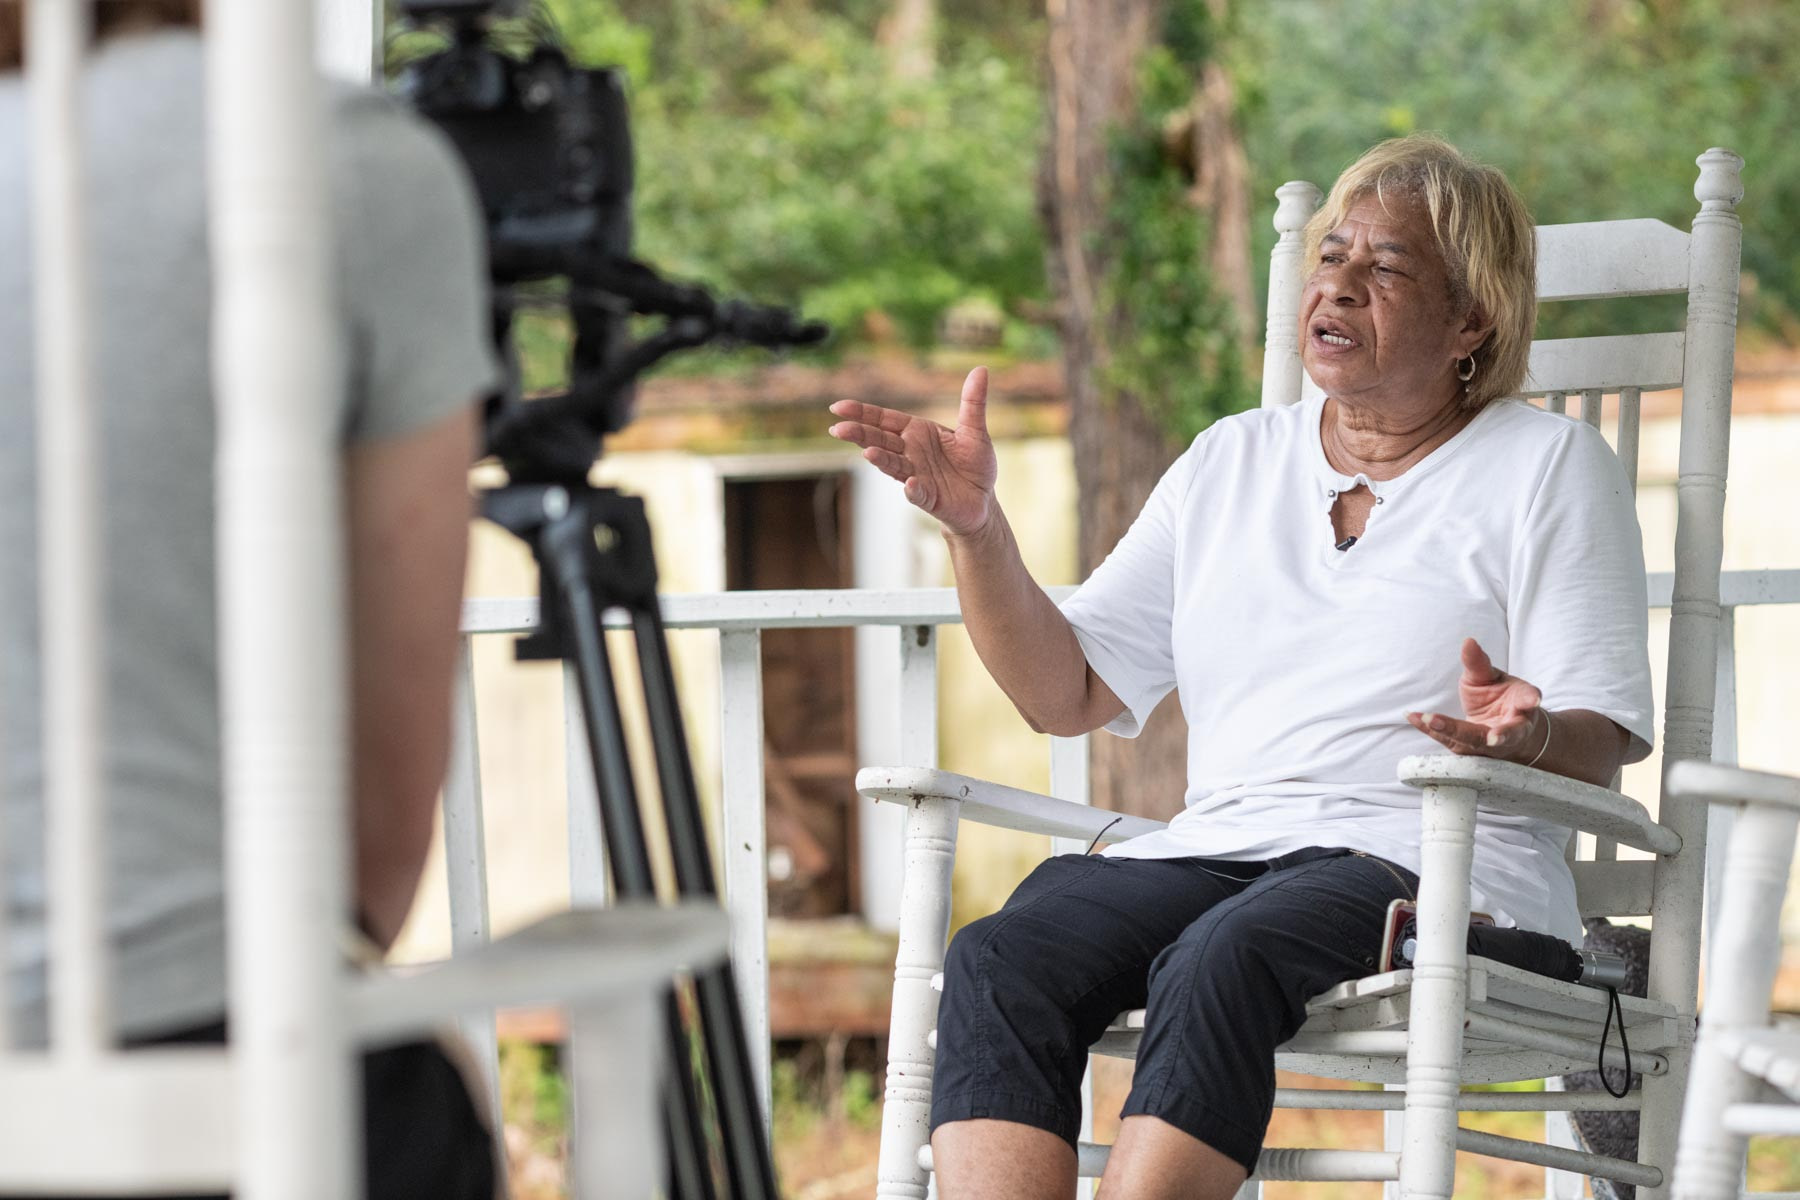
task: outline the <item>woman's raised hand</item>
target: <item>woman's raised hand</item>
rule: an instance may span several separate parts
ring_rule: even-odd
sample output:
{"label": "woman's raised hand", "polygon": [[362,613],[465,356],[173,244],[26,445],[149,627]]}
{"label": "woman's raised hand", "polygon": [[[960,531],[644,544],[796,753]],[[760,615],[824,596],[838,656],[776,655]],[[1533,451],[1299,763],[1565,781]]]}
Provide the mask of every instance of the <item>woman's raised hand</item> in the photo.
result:
{"label": "woman's raised hand", "polygon": [[977,366],[964,381],[955,430],[917,416],[852,400],[837,401],[829,410],[842,419],[829,428],[831,436],[861,446],[864,459],[903,484],[907,500],[942,523],[949,533],[966,536],[981,531],[995,511],[993,496],[998,466],[985,421],[987,368]]}
{"label": "woman's raised hand", "polygon": [[1407,712],[1408,722],[1455,753],[1523,761],[1542,751],[1549,732],[1540,690],[1529,682],[1499,671],[1473,637],[1464,641],[1461,652],[1462,673],[1459,688],[1466,721],[1435,713]]}

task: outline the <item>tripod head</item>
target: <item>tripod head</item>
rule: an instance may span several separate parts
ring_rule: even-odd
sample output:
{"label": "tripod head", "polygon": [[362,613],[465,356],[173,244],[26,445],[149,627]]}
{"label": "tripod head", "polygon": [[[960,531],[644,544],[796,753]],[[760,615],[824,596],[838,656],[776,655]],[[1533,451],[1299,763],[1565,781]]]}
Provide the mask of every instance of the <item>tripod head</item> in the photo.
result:
{"label": "tripod head", "polygon": [[[720,300],[703,287],[669,281],[648,265],[626,257],[605,256],[583,266],[573,278],[567,304],[576,332],[568,389],[527,401],[514,394],[491,397],[486,410],[486,445],[516,482],[579,482],[585,479],[606,434],[619,431],[631,420],[636,378],[646,369],[673,353],[713,342],[774,348],[815,344],[827,338],[830,329],[821,322],[800,320],[791,310],[734,299]],[[635,341],[625,336],[612,314],[619,311],[665,318],[659,329]]]}
{"label": "tripod head", "polygon": [[[580,483],[599,454],[604,436],[626,427],[633,415],[636,378],[671,353],[712,342],[779,348],[819,343],[830,333],[823,323],[804,321],[787,309],[718,298],[702,287],[672,281],[631,255],[634,166],[624,78],[618,71],[573,66],[546,11],[517,0],[403,0],[401,11],[414,28],[437,32],[445,47],[406,64],[396,85],[404,98],[446,133],[469,167],[487,227],[494,340],[507,367],[508,384],[486,406],[486,448],[517,482]],[[527,401],[522,395],[513,340],[514,315],[528,306],[566,310],[575,329],[566,390]],[[632,317],[662,317],[662,325],[643,337],[632,336]],[[533,286],[562,279],[560,292]]]}

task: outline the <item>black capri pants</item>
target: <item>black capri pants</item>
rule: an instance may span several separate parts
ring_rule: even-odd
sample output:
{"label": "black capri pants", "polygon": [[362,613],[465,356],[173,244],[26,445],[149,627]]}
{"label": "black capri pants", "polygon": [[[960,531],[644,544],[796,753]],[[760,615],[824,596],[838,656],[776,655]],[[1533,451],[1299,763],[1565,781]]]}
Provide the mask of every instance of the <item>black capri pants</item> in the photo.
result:
{"label": "black capri pants", "polygon": [[1124,858],[1070,854],[1047,859],[1022,883],[1000,911],[966,926],[948,947],[930,1125],[989,1117],[1045,1129],[1075,1145],[1087,1049],[1125,1009],[1148,1009],[1132,1085],[1122,1116],[1154,1115],[1253,1170],[1272,1113],[1275,1084],[1274,1050],[1300,1029],[1309,1000],[1339,983],[1374,971],[1390,901],[1416,897],[1417,875],[1384,859],[1338,848],[1308,848],[1265,861]]}

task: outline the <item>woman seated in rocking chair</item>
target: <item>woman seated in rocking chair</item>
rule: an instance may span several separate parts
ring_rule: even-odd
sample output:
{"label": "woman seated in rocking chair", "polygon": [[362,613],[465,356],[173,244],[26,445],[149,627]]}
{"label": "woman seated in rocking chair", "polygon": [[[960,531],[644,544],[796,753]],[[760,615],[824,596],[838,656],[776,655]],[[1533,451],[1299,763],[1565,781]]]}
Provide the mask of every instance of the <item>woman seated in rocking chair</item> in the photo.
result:
{"label": "woman seated in rocking chair", "polygon": [[[1086,1049],[1121,1010],[1147,1008],[1147,1024],[1103,1189],[1110,1198],[1228,1197],[1254,1167],[1272,1110],[1275,1048],[1298,1031],[1309,998],[1375,968],[1389,901],[1414,896],[1420,859],[1419,797],[1395,778],[1400,759],[1437,748],[1513,761],[1595,784],[1648,753],[1652,732],[1644,570],[1631,493],[1621,466],[1594,428],[1505,398],[1523,384],[1535,314],[1535,233],[1527,209],[1504,177],[1433,138],[1384,142],[1346,170],[1306,232],[1310,270],[1299,319],[1303,361],[1324,399],[1234,415],[1210,426],[1168,471],[1115,551],[1059,609],[1030,578],[994,493],[997,463],[985,428],[986,372],[969,375],[954,431],[900,412],[842,400],[832,427],[940,523],[951,550],[965,622],[985,665],[1035,729],[1070,736],[1101,728],[1130,737],[1172,687],[1190,724],[1186,809],[1164,830],[1092,855],[1062,855],[1040,865],[999,912],[962,929],[947,954],[932,1112],[934,1161],[945,1200],[1069,1195]],[[1561,827],[1482,810],[1475,835],[1471,904],[1501,921],[1579,941],[1581,931]]]}

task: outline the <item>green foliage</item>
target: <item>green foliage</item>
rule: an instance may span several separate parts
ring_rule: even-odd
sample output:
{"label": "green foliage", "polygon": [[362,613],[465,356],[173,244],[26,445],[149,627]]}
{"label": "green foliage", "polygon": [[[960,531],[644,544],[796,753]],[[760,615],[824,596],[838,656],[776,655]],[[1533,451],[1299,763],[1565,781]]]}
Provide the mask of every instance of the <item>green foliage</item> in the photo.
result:
{"label": "green foliage", "polygon": [[[1265,270],[1275,186],[1294,177],[1328,184],[1350,160],[1380,138],[1430,128],[1509,172],[1543,223],[1652,215],[1684,229],[1692,220],[1693,156],[1713,144],[1745,154],[1745,327],[1800,338],[1800,154],[1789,132],[1792,80],[1800,70],[1800,5],[1788,0],[1512,0],[1239,0],[1216,22],[1206,0],[1165,0],[1159,48],[1144,61],[1141,109],[1112,142],[1111,271],[1102,296],[1124,312],[1105,385],[1147,398],[1170,429],[1184,434],[1242,403],[1253,364],[1240,362],[1221,298],[1204,273],[1206,234],[1186,203],[1186,178],[1160,154],[1161,119],[1187,102],[1200,66],[1217,55],[1238,81],[1242,132],[1253,174],[1255,270]],[[893,0],[544,0],[579,60],[621,65],[631,79],[638,164],[638,252],[674,272],[727,291],[799,306],[839,327],[838,353],[895,331],[908,346],[928,347],[948,306],[978,296],[1005,310],[1004,351],[1033,357],[1054,353],[1034,188],[1044,133],[1042,4],[1035,0],[939,0],[936,74],[918,82],[894,78],[877,35]],[[1656,301],[1549,306],[1542,330],[1561,335],[1678,325],[1680,307]],[[556,382],[567,332],[548,319],[522,332],[524,374],[538,384]],[[744,355],[680,358],[677,369],[721,370],[746,363]]]}
{"label": "green foliage", "polygon": [[844,1115],[851,1124],[859,1128],[871,1130],[879,1126],[881,1114],[881,1097],[874,1073],[862,1070],[850,1070],[845,1074],[842,1100]]}
{"label": "green foliage", "polygon": [[1254,397],[1238,345],[1235,315],[1213,281],[1206,262],[1210,231],[1188,196],[1191,181],[1186,171],[1165,152],[1162,130],[1168,117],[1189,105],[1212,33],[1202,0],[1183,0],[1170,6],[1164,42],[1147,54],[1140,76],[1136,118],[1115,131],[1111,140],[1107,245],[1112,257],[1101,288],[1105,310],[1119,315],[1110,337],[1102,380],[1109,390],[1132,393],[1174,442],[1186,442],[1217,418],[1253,406]]}
{"label": "green foliage", "polygon": [[882,1101],[876,1076],[871,1071],[853,1068],[843,1072],[841,1087],[831,1095],[821,1072],[805,1071],[794,1057],[777,1056],[772,1064],[771,1091],[773,1126],[777,1143],[805,1138],[821,1122],[840,1116],[852,1127],[870,1131],[879,1127]]}
{"label": "green foliage", "polygon": [[1043,294],[1041,247],[1031,192],[1041,112],[1030,59],[1004,56],[982,35],[943,38],[936,75],[925,81],[894,80],[869,25],[813,5],[742,0],[694,0],[680,5],[622,5],[610,0],[551,0],[550,7],[585,61],[623,63],[631,76],[638,171],[637,248],[641,257],[722,290],[790,304],[836,324],[853,343],[871,311],[892,316],[909,345],[929,346],[943,310],[973,293],[990,296],[1009,309]]}
{"label": "green foliage", "polygon": [[[1433,129],[1476,156],[1504,168],[1543,224],[1651,215],[1685,229],[1693,218],[1694,157],[1708,146],[1726,145],[1747,157],[1744,266],[1752,285],[1743,322],[1772,332],[1790,328],[1800,307],[1800,242],[1791,232],[1800,204],[1800,158],[1788,132],[1792,79],[1800,62],[1800,7],[1785,0],[1616,0],[1579,4],[1558,0],[1522,0],[1500,5],[1471,0],[1268,0],[1244,20],[1229,48],[1245,101],[1245,134],[1262,214],[1273,212],[1273,189],[1286,179],[1310,179],[1325,187],[1350,160],[1378,139]],[[1600,318],[1578,305],[1556,305],[1543,314],[1544,330],[1566,336],[1598,331]],[[1670,328],[1670,309],[1650,303],[1620,314],[1630,328]],[[1264,217],[1255,226],[1264,254],[1274,235]]]}
{"label": "green foliage", "polygon": [[523,1129],[533,1146],[544,1153],[555,1154],[567,1133],[569,1116],[567,1079],[561,1069],[557,1047],[506,1039],[499,1044],[499,1073],[502,1107],[507,1123]]}

